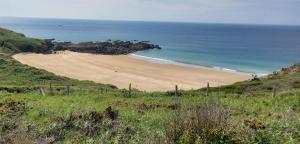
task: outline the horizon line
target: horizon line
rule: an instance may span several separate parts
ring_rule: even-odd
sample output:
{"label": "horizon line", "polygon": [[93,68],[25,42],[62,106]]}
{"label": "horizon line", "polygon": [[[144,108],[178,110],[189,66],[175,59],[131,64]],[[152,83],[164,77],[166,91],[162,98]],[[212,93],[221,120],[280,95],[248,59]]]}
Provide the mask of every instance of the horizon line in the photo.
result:
{"label": "horizon line", "polygon": [[240,23],[222,22],[207,22],[189,21],[171,21],[153,20],[132,20],[114,19],[98,19],[80,18],[66,18],[48,17],[35,17],[11,16],[0,16],[0,18],[7,18],[32,19],[46,19],[63,20],[77,20],[94,21],[105,21],[128,22],[144,22],[161,23],[178,23],[195,24],[212,24],[237,25],[248,25],[265,26],[285,26],[300,27],[300,25],[292,24],[268,24],[250,23]]}

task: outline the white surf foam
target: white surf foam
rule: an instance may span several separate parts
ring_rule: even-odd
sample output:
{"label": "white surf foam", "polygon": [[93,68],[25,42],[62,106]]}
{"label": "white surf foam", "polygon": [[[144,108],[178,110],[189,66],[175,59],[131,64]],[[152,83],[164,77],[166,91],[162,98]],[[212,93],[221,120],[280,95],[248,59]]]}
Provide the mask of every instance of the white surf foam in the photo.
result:
{"label": "white surf foam", "polygon": [[248,75],[253,73],[242,72],[237,70],[226,68],[219,67],[215,66],[210,67],[197,65],[182,63],[170,60],[159,58],[152,57],[139,55],[135,54],[131,54],[128,56],[130,56],[134,58],[145,60],[149,62],[161,64],[172,64],[181,66],[197,68],[214,69],[228,72],[235,73],[247,74]]}

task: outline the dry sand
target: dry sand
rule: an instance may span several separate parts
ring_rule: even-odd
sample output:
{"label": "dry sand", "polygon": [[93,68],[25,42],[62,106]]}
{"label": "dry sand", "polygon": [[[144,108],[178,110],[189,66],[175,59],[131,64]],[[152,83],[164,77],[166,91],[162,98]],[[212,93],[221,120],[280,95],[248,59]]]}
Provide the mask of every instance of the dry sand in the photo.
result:
{"label": "dry sand", "polygon": [[39,54],[23,53],[15,55],[12,57],[24,64],[49,71],[59,75],[81,80],[89,80],[101,83],[112,84],[120,88],[128,88],[129,83],[132,83],[132,87],[140,90],[153,91],[160,91],[173,90],[176,83],[180,89],[195,89],[205,87],[208,81],[213,86],[227,85],[239,81],[247,80],[252,77],[248,74],[236,73],[206,68],[198,68],[174,65],[175,64],[164,64],[152,63],[144,60],[138,59],[125,55],[118,56],[102,55],[98,55],[65,51],[57,54],[47,54],[49,55]]}

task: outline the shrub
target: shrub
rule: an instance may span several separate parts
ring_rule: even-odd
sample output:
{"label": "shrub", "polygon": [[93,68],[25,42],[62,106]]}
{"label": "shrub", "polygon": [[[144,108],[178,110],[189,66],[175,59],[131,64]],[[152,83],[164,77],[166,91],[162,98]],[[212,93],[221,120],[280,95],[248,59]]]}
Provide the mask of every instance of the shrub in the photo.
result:
{"label": "shrub", "polygon": [[258,130],[256,131],[255,132],[255,139],[256,143],[261,144],[270,144],[274,143],[273,140],[272,135],[268,133],[265,131]]}
{"label": "shrub", "polygon": [[246,122],[244,122],[246,126],[248,126],[252,129],[256,129],[254,130],[261,129],[265,129],[265,125],[263,125],[262,121],[260,119],[256,118],[252,119],[248,119],[244,121]]}
{"label": "shrub", "polygon": [[27,108],[25,102],[21,101],[15,101],[11,99],[8,99],[0,103],[0,136],[4,136],[15,129],[18,128],[19,124],[19,119],[27,110]]}
{"label": "shrub", "polygon": [[169,124],[166,128],[166,142],[169,143],[188,143],[186,144],[193,143],[234,143],[233,136],[229,129],[229,123],[228,121],[229,117],[229,113],[221,108],[217,103],[213,101],[209,101],[209,102],[201,106],[199,106],[189,109],[186,111],[178,111],[175,117],[171,120]]}
{"label": "shrub", "polygon": [[55,117],[53,127],[47,131],[42,136],[42,138],[52,137],[54,142],[64,141],[68,137],[67,134],[74,132],[79,136],[81,140],[85,140],[101,135],[103,143],[107,143],[110,141],[115,140],[122,141],[126,143],[128,140],[128,134],[131,130],[123,125],[119,120],[118,115],[118,111],[114,110],[110,106],[102,113],[96,111],[92,111],[88,113],[70,113],[69,117],[65,118],[61,117]]}

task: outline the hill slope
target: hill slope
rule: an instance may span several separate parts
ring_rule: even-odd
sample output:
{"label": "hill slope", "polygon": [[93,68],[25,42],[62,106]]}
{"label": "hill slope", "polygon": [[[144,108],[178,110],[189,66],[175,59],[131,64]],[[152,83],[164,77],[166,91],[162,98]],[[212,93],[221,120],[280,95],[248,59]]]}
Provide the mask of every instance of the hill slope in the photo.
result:
{"label": "hill slope", "polygon": [[37,52],[42,51],[48,47],[47,45],[47,41],[43,40],[36,39],[32,38],[29,38],[22,34],[11,31],[6,29],[0,28],[0,52],[8,54],[18,52],[30,52],[32,51]]}

